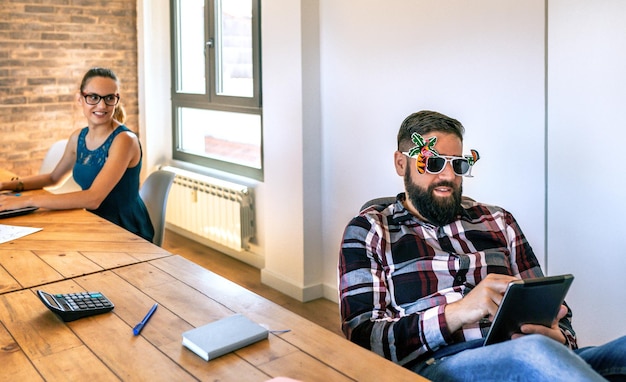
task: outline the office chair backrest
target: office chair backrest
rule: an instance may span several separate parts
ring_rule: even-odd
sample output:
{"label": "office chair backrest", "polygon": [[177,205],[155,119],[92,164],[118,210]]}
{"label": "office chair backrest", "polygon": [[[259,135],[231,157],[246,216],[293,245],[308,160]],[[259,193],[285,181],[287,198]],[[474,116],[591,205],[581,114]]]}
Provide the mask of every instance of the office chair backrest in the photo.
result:
{"label": "office chair backrest", "polygon": [[[45,156],[39,169],[39,173],[43,174],[52,172],[62,157],[64,153],[68,140],[64,139],[55,142],[49,149]],[[44,188],[49,192],[57,194],[76,191],[80,191],[81,187],[75,182],[71,173],[68,177],[62,180],[56,185]]]}
{"label": "office chair backrest", "polygon": [[383,205],[388,206],[386,205],[392,204],[396,202],[396,198],[397,197],[394,196],[390,197],[381,197],[372,199],[363,204],[360,210],[361,211],[368,207],[372,206],[373,205]]}
{"label": "office chair backrest", "polygon": [[41,174],[48,173],[52,172],[57,164],[60,160],[63,155],[68,141],[67,139],[63,139],[55,142],[52,145],[48,150],[41,164],[39,172]]}
{"label": "office chair backrest", "polygon": [[155,232],[153,240],[154,244],[161,246],[163,242],[165,225],[165,219],[167,199],[175,174],[172,172],[161,170],[157,170],[147,177],[139,191],[140,196],[147,208]]}

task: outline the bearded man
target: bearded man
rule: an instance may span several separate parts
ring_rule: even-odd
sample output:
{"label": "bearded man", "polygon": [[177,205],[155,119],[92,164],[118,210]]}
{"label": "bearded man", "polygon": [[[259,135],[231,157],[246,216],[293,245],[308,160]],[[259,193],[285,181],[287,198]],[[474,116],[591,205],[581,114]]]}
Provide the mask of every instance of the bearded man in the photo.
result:
{"label": "bearded man", "polygon": [[462,195],[462,182],[479,158],[478,151],[463,155],[464,128],[459,121],[434,111],[421,111],[407,116],[398,132],[398,149],[394,154],[395,172],[404,179],[405,191],[397,195],[395,203],[367,207],[346,226],[339,256],[339,284],[342,330],[348,339],[431,380],[440,381],[566,381],[623,380],[626,370],[626,336],[599,347],[579,349],[571,322],[572,311],[563,303],[552,326],[525,324],[507,341],[483,347],[485,337],[508,284],[513,280],[543,277],[540,265],[521,229],[511,213],[499,207],[477,202]]}

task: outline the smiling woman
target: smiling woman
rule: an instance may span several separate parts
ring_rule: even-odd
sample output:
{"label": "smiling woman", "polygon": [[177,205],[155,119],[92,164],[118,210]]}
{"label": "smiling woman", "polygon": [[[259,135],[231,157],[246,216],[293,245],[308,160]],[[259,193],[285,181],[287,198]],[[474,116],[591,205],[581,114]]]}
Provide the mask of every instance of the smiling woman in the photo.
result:
{"label": "smiling woman", "polygon": [[126,114],[120,100],[119,80],[112,70],[104,68],[92,68],[84,75],[76,98],[87,121],[87,127],[74,131],[69,138],[65,151],[59,162],[51,172],[0,183],[0,189],[19,190],[33,190],[56,184],[59,180],[64,179],[71,170],[75,180],[83,190],[64,194],[24,194],[19,198],[9,195],[0,195],[0,210],[14,209],[29,206],[51,209],[65,209],[84,208],[152,242],[154,231],[147,210],[139,194],[139,178],[142,160],[142,150],[138,138],[124,123]]}
{"label": "smiling woman", "polygon": [[[91,68],[84,76],[81,82],[80,88],[80,92],[84,101],[83,105],[98,106],[103,99],[106,106],[114,107],[113,120],[117,121],[120,124],[124,124],[126,117],[126,113],[123,105],[119,102],[120,98],[119,91],[119,80],[115,74],[111,70],[103,68]],[[97,86],[97,83],[90,84],[94,79],[99,82],[104,82],[101,86],[107,87],[107,85],[113,85],[109,82],[112,81],[116,91],[113,93],[101,96],[95,93],[90,92],[89,90]],[[84,115],[89,119],[89,115],[83,110]],[[78,103],[82,103],[80,99]]]}

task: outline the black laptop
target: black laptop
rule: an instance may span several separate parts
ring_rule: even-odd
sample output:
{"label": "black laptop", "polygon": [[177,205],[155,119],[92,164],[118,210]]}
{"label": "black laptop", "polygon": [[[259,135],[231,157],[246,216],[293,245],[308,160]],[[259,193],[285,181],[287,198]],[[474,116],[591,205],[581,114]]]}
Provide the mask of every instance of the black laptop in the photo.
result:
{"label": "black laptop", "polygon": [[38,207],[34,207],[30,206],[32,207],[25,207],[17,209],[8,210],[2,211],[0,211],[0,219],[5,218],[13,217],[27,214],[31,213],[38,209]]}

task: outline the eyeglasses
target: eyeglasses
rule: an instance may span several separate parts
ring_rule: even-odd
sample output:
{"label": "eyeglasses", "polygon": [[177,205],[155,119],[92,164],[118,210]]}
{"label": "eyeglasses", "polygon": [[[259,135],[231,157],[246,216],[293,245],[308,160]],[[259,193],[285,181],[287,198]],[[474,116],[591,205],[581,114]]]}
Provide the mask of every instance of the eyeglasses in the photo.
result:
{"label": "eyeglasses", "polygon": [[[470,164],[470,160],[466,157],[452,156],[444,156],[434,155],[426,158],[425,171],[431,174],[438,174],[442,172],[449,161],[455,174],[459,176],[469,176],[472,164]],[[408,152],[402,152],[405,156],[416,158],[415,156],[410,156]],[[419,159],[415,165],[419,167]]]}
{"label": "eyeglasses", "polygon": [[90,105],[96,105],[102,100],[104,100],[104,103],[109,106],[115,106],[119,102],[120,96],[117,94],[111,94],[102,96],[97,94],[93,93],[88,94],[82,93],[86,103]]}

